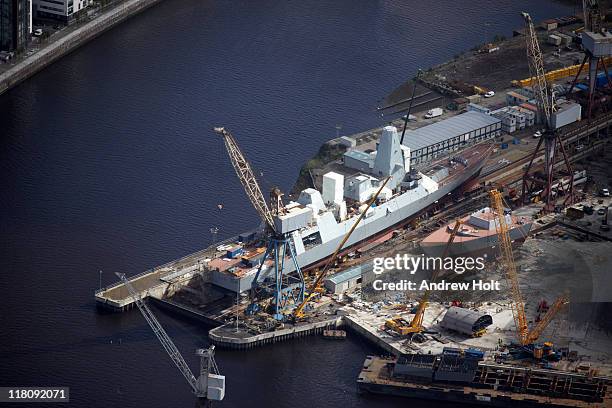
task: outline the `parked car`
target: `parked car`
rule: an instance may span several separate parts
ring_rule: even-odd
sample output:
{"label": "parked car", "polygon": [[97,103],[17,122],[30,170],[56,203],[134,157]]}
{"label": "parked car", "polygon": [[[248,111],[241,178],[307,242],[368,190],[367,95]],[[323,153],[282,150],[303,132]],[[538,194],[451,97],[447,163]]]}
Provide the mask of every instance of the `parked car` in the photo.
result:
{"label": "parked car", "polygon": [[610,195],[609,189],[607,188],[602,188],[600,191],[600,196],[605,197],[609,197]]}
{"label": "parked car", "polygon": [[435,108],[428,110],[426,114],[425,113],[424,118],[428,119],[440,116],[443,114],[443,110],[440,108]]}
{"label": "parked car", "polygon": [[42,36],[43,32],[44,31],[40,28],[33,30],[33,35],[37,37]]}
{"label": "parked car", "polygon": [[493,91],[489,91],[484,94],[485,99],[486,98],[490,98],[494,96],[495,94],[495,92]]}
{"label": "parked car", "polygon": [[535,138],[538,138],[542,136],[542,132],[539,130],[537,131],[533,134],[534,139]]}

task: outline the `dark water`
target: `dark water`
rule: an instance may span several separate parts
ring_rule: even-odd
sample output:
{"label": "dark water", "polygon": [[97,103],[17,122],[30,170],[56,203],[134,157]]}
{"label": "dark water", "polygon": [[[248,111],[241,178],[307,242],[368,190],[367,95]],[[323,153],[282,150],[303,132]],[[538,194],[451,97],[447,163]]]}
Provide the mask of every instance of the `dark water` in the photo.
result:
{"label": "dark water", "polygon": [[[264,182],[289,190],[302,163],[333,135],[337,123],[348,133],[382,124],[373,109],[381,98],[420,68],[439,63],[497,33],[508,35],[522,23],[518,11],[529,10],[536,20],[574,12],[573,8],[549,1],[439,1],[429,6],[416,1],[314,0],[250,1],[168,0],[107,33],[0,98],[1,329],[0,334],[0,385],[71,386],[72,407],[191,407],[194,402],[185,383],[138,312],[105,316],[95,312],[93,297],[101,269],[105,283],[111,283],[114,270],[132,274],[206,246],[211,240],[209,229],[216,224],[224,237],[257,224],[218,139],[209,129],[222,123],[233,131],[255,166],[264,172]],[[333,344],[314,337],[244,353],[218,352],[218,362],[227,379],[226,407],[287,406],[305,407],[344,406],[359,407],[406,406],[407,400],[359,397],[355,392],[355,379],[365,354],[375,350],[357,338]],[[194,367],[193,349],[206,344],[206,328],[158,312],[160,319]]]}

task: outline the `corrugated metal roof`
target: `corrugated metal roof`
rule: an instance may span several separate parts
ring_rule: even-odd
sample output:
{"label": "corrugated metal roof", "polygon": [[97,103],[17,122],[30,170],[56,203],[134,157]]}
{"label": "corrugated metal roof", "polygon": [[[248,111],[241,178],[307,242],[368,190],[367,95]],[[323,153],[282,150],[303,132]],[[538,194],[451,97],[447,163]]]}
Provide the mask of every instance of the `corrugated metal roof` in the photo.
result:
{"label": "corrugated metal roof", "polygon": [[360,277],[362,273],[363,265],[360,265],[353,267],[346,270],[338,273],[329,277],[330,278],[324,279],[332,282],[337,285],[338,284],[357,277]]}
{"label": "corrugated metal roof", "polygon": [[404,145],[415,151],[431,145],[433,145],[454,137],[465,134],[480,128],[501,122],[499,119],[480,112],[470,111],[414,130],[407,131],[405,136]]}

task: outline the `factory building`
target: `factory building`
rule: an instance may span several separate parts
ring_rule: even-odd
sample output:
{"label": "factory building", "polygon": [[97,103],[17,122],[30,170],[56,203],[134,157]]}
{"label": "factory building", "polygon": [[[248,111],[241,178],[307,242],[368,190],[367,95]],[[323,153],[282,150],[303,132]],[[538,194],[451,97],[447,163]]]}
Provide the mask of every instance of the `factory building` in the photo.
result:
{"label": "factory building", "polygon": [[443,155],[475,143],[501,135],[501,120],[480,112],[470,111],[405,133],[404,145],[410,149],[410,159],[412,164],[424,163]]}
{"label": "factory building", "polygon": [[340,294],[350,289],[353,289],[362,282],[362,271],[363,265],[358,265],[333,275],[324,280],[324,287],[333,294]]}
{"label": "factory building", "polygon": [[491,115],[500,119],[502,123],[502,131],[508,133],[512,133],[517,130],[521,130],[527,127],[535,125],[535,113],[531,110],[515,106],[509,106],[491,112]]}
{"label": "factory building", "polygon": [[73,21],[77,15],[83,12],[85,8],[94,3],[93,0],[32,0],[33,8],[38,18],[58,20],[64,23],[69,23]]}
{"label": "factory building", "polygon": [[473,112],[478,112],[486,114],[490,114],[490,109],[481,105],[474,103],[469,103],[467,107],[467,111],[470,112],[475,111]]}
{"label": "factory building", "polygon": [[28,0],[0,0],[0,51],[4,51],[11,52],[24,50],[29,42],[31,32],[31,2]]}

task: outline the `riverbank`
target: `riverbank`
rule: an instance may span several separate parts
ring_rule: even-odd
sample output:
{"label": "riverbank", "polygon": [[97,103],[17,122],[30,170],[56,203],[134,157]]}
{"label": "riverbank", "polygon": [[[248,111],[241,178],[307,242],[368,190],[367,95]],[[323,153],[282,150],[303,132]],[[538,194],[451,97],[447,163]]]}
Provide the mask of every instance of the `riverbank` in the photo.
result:
{"label": "riverbank", "polygon": [[103,13],[88,23],[46,46],[36,53],[20,62],[0,75],[0,95],[64,56],[111,28],[131,17],[158,3],[161,0],[130,0]]}

